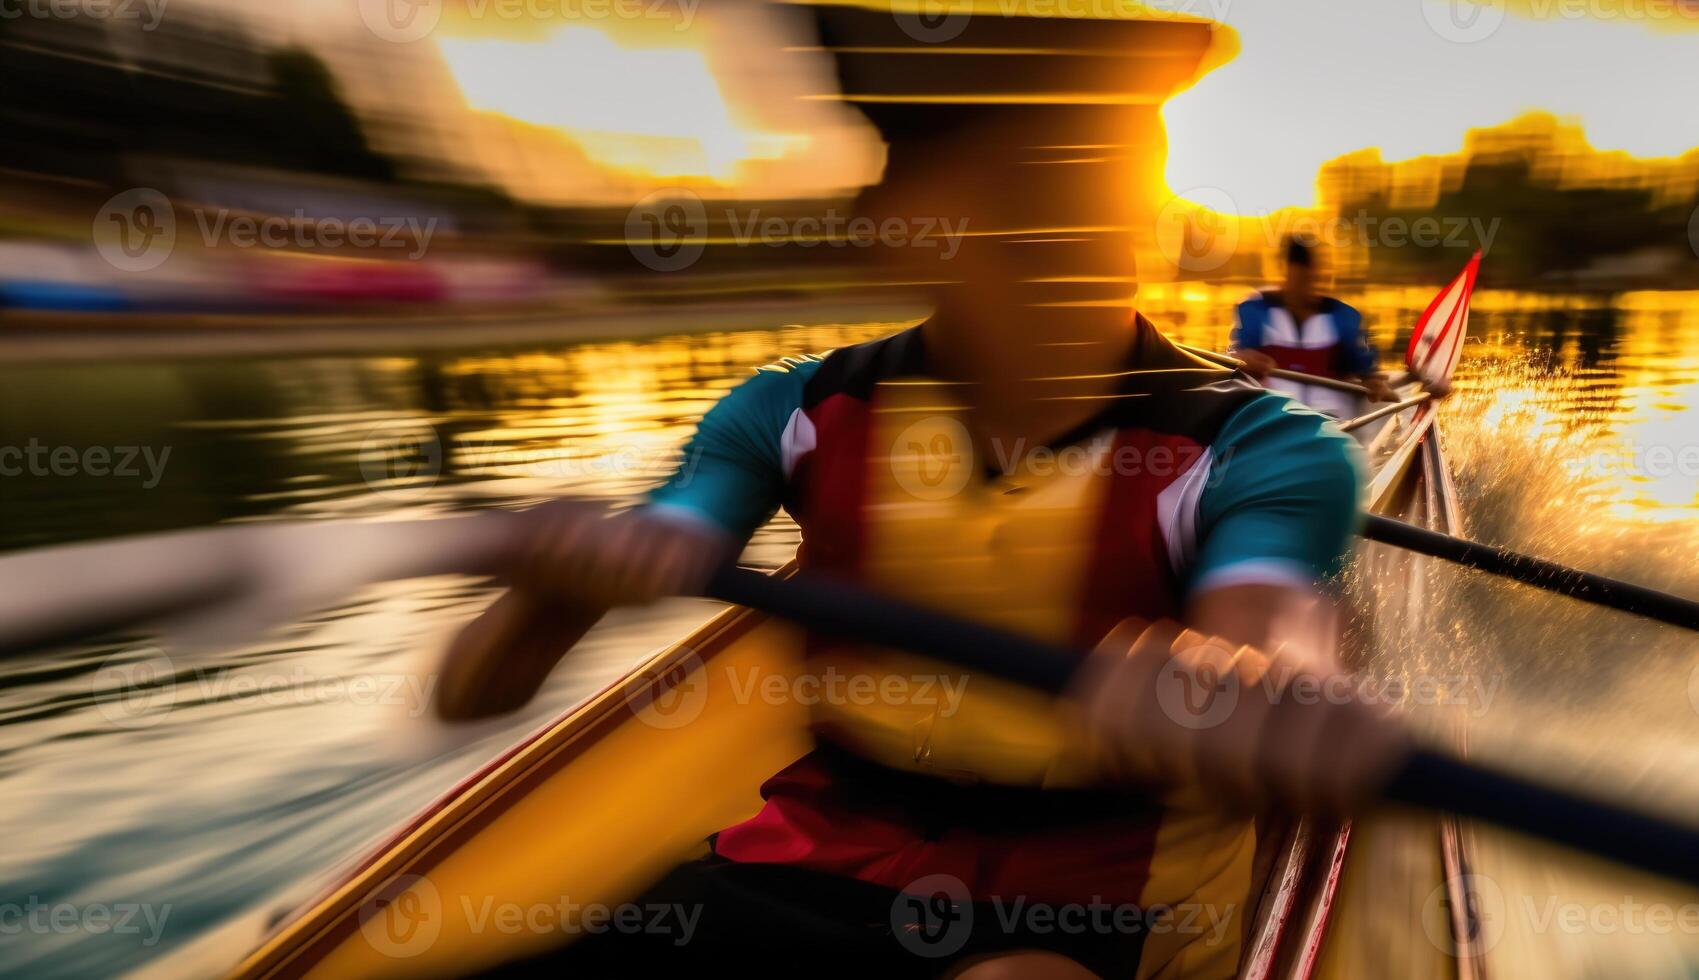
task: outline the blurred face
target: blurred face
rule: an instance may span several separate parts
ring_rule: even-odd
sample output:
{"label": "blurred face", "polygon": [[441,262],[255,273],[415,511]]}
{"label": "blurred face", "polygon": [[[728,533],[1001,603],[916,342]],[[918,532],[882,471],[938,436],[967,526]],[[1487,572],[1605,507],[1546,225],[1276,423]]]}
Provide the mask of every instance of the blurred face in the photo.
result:
{"label": "blurred face", "polygon": [[958,231],[954,250],[908,247],[880,249],[894,279],[927,283],[938,310],[927,330],[973,380],[1008,381],[1107,370],[1124,359],[1131,337],[1132,299],[1137,287],[1129,196],[1114,180],[1114,168],[1064,157],[1082,155],[1030,148],[1011,161],[1008,147],[968,138],[954,140],[892,166],[886,183],[863,198],[863,213],[881,222],[918,223],[936,215]]}
{"label": "blurred face", "polygon": [[1290,303],[1307,304],[1314,300],[1316,287],[1316,277],[1313,267],[1288,261],[1283,291]]}

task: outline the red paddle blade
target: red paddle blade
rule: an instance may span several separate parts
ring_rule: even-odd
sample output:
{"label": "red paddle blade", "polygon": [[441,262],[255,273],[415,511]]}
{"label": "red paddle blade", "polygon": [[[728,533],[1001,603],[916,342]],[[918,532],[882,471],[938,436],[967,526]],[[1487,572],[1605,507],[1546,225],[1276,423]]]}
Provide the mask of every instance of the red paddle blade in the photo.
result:
{"label": "red paddle blade", "polygon": [[1482,254],[1478,250],[1459,275],[1437,294],[1416,323],[1406,357],[1406,366],[1429,387],[1448,383],[1460,357],[1467,331],[1470,299],[1475,283]]}

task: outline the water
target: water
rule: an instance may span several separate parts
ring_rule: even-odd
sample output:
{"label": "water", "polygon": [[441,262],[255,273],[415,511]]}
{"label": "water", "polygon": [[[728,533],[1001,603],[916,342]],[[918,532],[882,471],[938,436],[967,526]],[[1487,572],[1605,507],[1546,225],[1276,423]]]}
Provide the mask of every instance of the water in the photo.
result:
{"label": "water", "polygon": [[[443,732],[427,718],[430,657],[491,595],[478,581],[444,578],[374,588],[242,649],[167,651],[146,635],[0,663],[0,901],[38,912],[18,929],[0,921],[0,974],[83,976],[143,965],[305,889],[513,740],[576,702],[712,611],[707,603],[675,602],[612,617],[577,650],[527,711],[469,731]],[[667,470],[697,417],[755,364],[881,335],[894,324],[779,328],[644,341],[402,356],[0,367],[0,446],[71,447],[65,465],[0,480],[0,549],[220,522],[337,517],[400,517],[524,503],[566,493],[626,500]],[[1694,520],[1699,510],[1699,294],[1637,294],[1607,298],[1479,293],[1463,379],[1442,425],[1471,534],[1687,594],[1699,594]],[[1472,575],[1434,569],[1446,614],[1433,635],[1398,644],[1372,670],[1453,674],[1491,691],[1469,715],[1472,752],[1679,810],[1699,802],[1697,652],[1690,636]],[[1550,925],[1509,929],[1499,949],[1542,975],[1584,975],[1589,964],[1622,962],[1621,945],[1660,964],[1681,962],[1675,937],[1590,930],[1584,944]],[[1600,903],[1656,893],[1645,883],[1571,867],[1508,838],[1483,835],[1479,870],[1508,887]],[[1221,346],[1237,289],[1146,287],[1142,309],[1184,342]],[[1384,289],[1352,294],[1393,351],[1428,298],[1422,290]],[[116,701],[101,694],[114,675],[139,668],[168,680],[151,699]],[[795,546],[795,526],[779,518],[755,539],[750,559],[774,566]],[[110,471],[135,446],[130,473]]]}

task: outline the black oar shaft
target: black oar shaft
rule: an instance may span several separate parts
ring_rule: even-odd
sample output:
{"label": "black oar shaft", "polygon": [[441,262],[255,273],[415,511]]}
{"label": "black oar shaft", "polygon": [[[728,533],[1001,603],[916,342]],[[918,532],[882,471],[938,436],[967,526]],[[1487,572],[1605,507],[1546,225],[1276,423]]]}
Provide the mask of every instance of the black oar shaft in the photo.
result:
{"label": "black oar shaft", "polygon": [[799,575],[784,579],[736,567],[725,567],[715,575],[704,592],[705,596],[776,615],[824,633],[872,645],[894,647],[934,657],[971,670],[979,670],[1056,695],[1063,692],[1082,655],[1075,651],[1047,644],[977,623],[943,615],[884,596],[851,583]]}
{"label": "black oar shaft", "polygon": [[1488,545],[1467,541],[1379,515],[1368,515],[1362,533],[1365,538],[1473,568],[1567,596],[1690,629],[1699,629],[1699,603],[1665,592],[1600,576],[1539,558]]}
{"label": "black oar shaft", "polygon": [[1447,812],[1521,831],[1625,864],[1688,882],[1699,882],[1699,832],[1694,827],[1546,786],[1429,751],[1416,751],[1381,794],[1388,800]]}
{"label": "black oar shaft", "polygon": [[[901,649],[1054,693],[1063,692],[1083,654],[913,606],[853,585],[798,575],[785,580],[730,566],[717,573],[703,594],[773,614],[810,628],[867,643]],[[1382,792],[1387,800],[1467,816],[1598,854],[1643,869],[1699,884],[1699,830],[1498,772],[1428,751],[1417,751]]]}

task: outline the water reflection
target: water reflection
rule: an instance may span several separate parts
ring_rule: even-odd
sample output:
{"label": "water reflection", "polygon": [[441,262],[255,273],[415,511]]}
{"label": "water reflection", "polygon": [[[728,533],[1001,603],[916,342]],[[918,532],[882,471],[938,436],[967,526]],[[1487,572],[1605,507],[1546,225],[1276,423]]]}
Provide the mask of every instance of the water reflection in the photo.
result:
{"label": "water reflection", "polygon": [[[372,589],[246,649],[162,652],[146,636],[0,664],[0,836],[0,901],[170,906],[161,939],[81,932],[0,936],[0,971],[85,976],[143,962],[321,875],[499,750],[707,614],[707,604],[683,601],[611,617],[520,717],[446,735],[424,718],[430,653],[489,598],[480,582],[443,578]],[[882,335],[892,324],[764,329],[648,341],[422,355],[0,368],[0,445],[119,447],[171,450],[158,484],[77,470],[0,479],[0,549],[221,521],[415,514],[520,503],[566,493],[627,499],[669,468],[698,416],[756,364]],[[1464,376],[1443,425],[1472,534],[1688,594],[1699,594],[1691,519],[1699,515],[1699,294],[1607,296],[1479,293]],[[1431,634],[1403,637],[1384,651],[1374,670],[1448,672],[1497,685],[1471,736],[1481,755],[1639,794],[1699,802],[1699,783],[1680,771],[1699,760],[1694,646],[1689,636],[1445,568],[1432,569],[1447,612]],[[1223,345],[1238,289],[1185,284],[1144,287],[1140,306],[1185,343]],[[1399,352],[1429,294],[1391,287],[1345,297],[1364,309],[1384,350]],[[1555,859],[1491,837],[1482,845],[1483,864],[1506,883],[1544,880]],[[160,678],[153,700],[120,711],[95,696],[107,672],[146,668]],[[795,527],[781,517],[758,535],[750,557],[775,565],[795,546]],[[1535,962],[1563,944],[1528,933],[1506,945]],[[1564,880],[1578,895],[1625,890],[1622,877]]]}

